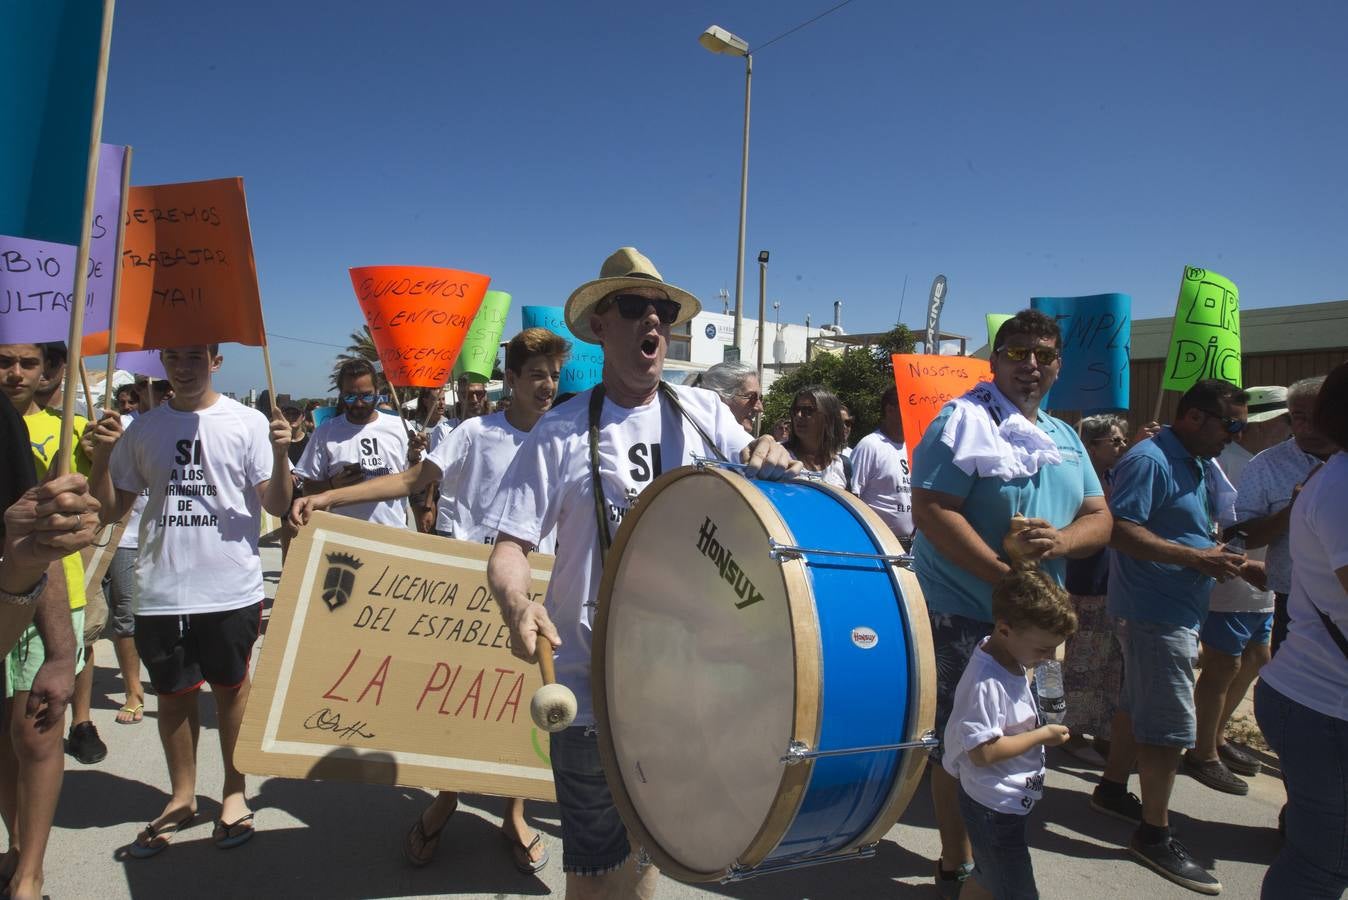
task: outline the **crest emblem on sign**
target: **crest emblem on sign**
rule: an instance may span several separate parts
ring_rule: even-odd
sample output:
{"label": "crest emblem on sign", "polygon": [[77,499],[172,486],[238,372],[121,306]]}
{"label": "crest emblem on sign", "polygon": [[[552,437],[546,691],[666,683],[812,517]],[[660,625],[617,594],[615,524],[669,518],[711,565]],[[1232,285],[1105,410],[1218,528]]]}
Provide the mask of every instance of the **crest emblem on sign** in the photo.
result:
{"label": "crest emblem on sign", "polygon": [[362,567],[362,563],[352,555],[343,553],[332,553],[327,556],[329,566],[324,577],[322,598],[331,612],[348,601],[353,590],[356,570]]}

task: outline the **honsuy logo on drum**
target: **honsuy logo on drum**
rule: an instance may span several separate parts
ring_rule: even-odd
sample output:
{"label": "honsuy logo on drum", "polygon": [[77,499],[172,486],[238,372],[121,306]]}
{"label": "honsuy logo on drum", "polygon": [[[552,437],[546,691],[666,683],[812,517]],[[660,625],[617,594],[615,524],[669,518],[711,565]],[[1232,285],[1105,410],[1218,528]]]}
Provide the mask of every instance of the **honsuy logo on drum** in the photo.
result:
{"label": "honsuy logo on drum", "polygon": [[740,609],[764,599],[747,575],[734,560],[733,553],[714,539],[718,526],[707,516],[698,533],[697,549],[712,562],[722,578],[729,584],[740,599],[734,606]]}
{"label": "honsuy logo on drum", "polygon": [[354,587],[355,571],[364,564],[349,553],[333,553],[326,556],[330,565],[324,577],[322,598],[331,612],[346,603]]}

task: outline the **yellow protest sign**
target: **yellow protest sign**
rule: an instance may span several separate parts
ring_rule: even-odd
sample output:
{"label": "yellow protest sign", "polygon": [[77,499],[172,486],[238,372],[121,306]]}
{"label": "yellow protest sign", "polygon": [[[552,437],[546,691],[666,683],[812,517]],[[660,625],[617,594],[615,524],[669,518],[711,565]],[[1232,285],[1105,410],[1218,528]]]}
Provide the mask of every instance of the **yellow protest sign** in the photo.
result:
{"label": "yellow protest sign", "polygon": [[[554,799],[547,735],[533,725],[528,704],[541,683],[537,668],[510,655],[509,634],[487,586],[486,569],[490,546],[435,537],[319,512],[292,543],[269,622],[236,751],[236,765],[248,773],[403,785],[548,800]],[[530,556],[536,597],[542,599],[551,570],[551,556]]]}

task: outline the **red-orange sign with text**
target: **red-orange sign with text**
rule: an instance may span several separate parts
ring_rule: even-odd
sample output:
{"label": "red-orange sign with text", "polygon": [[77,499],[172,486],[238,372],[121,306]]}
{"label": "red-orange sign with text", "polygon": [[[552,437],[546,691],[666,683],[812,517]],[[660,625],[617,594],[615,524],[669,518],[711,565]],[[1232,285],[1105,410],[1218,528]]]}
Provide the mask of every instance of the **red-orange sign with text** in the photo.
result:
{"label": "red-orange sign with text", "polygon": [[915,354],[896,354],[891,357],[903,424],[904,442],[911,462],[913,452],[927,428],[947,402],[962,395],[979,382],[992,380],[988,361],[970,357]]}

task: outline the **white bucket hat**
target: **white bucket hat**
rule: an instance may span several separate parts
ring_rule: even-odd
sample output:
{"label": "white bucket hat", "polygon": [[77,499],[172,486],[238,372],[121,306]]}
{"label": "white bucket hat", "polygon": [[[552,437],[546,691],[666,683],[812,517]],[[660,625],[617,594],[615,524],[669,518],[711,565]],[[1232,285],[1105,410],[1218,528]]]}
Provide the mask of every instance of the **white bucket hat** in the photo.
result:
{"label": "white bucket hat", "polygon": [[579,340],[594,344],[600,343],[589,326],[589,319],[599,301],[608,295],[628,288],[645,287],[659,287],[665,290],[669,298],[679,304],[680,312],[672,325],[679,325],[693,318],[702,308],[697,298],[689,292],[665,282],[651,261],[634,247],[621,247],[607,258],[601,267],[599,278],[583,284],[572,293],[565,304],[565,317],[568,327]]}

